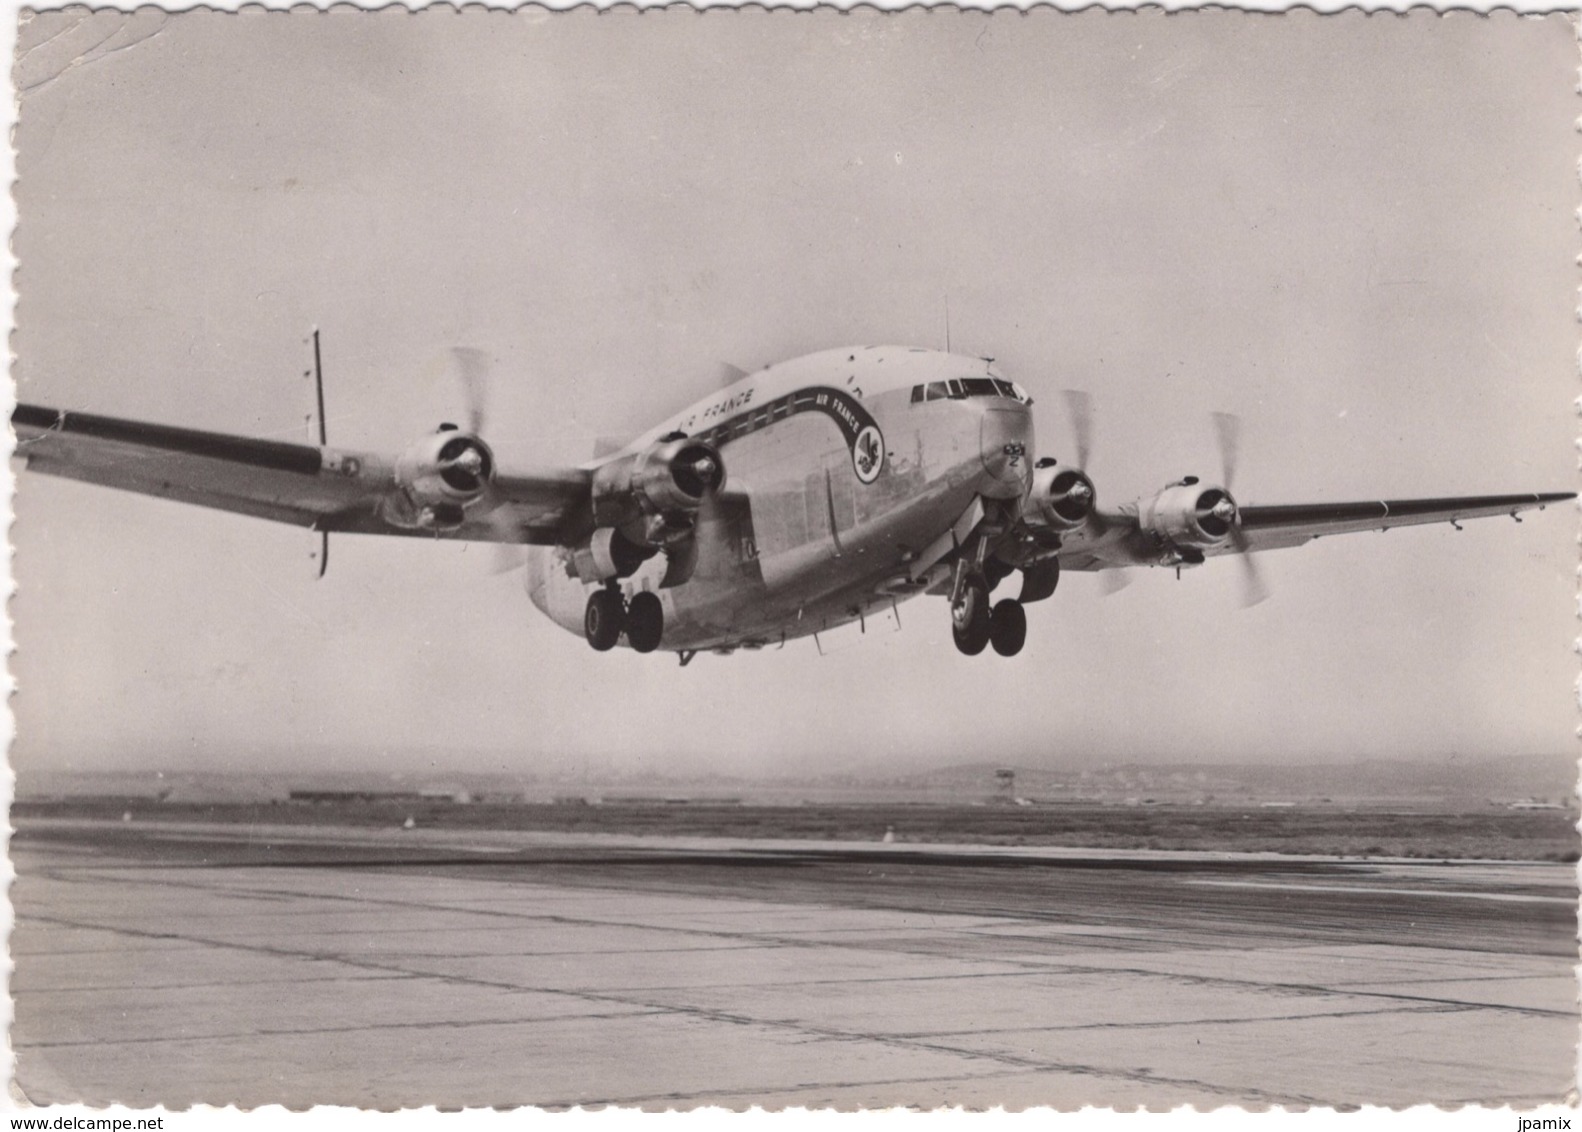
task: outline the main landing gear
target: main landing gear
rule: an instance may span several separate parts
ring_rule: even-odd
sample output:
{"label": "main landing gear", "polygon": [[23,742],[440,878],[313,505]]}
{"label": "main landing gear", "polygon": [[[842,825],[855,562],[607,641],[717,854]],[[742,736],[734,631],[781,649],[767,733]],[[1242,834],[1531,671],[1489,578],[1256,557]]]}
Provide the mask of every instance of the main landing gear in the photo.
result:
{"label": "main landing gear", "polygon": [[585,638],[596,651],[607,651],[615,645],[623,632],[634,651],[641,653],[653,652],[659,645],[663,634],[663,611],[658,595],[645,591],[634,594],[629,603],[624,600],[618,588],[608,587],[590,594],[585,610],[584,623]]}
{"label": "main landing gear", "polygon": [[1059,560],[1052,558],[1023,569],[1023,587],[1019,598],[1004,599],[991,606],[990,595],[995,586],[1012,572],[1012,567],[989,557],[982,550],[963,562],[957,567],[962,570],[951,605],[953,638],[958,650],[967,655],[978,655],[991,646],[998,655],[1015,656],[1024,648],[1027,633],[1026,602],[1044,600],[1054,592],[1059,576]]}

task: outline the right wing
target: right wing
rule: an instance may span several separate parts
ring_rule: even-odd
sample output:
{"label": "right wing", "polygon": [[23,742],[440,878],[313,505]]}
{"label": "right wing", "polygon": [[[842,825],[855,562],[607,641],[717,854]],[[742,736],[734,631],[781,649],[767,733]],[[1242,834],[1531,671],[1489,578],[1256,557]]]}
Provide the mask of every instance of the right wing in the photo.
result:
{"label": "right wing", "polygon": [[[1202,551],[1206,558],[1295,547],[1320,537],[1435,523],[1455,523],[1474,518],[1508,516],[1577,498],[1573,491],[1496,495],[1270,505],[1247,505],[1238,507],[1238,535]],[[1159,564],[1160,538],[1139,526],[1138,504],[1128,504],[1112,512],[1096,513],[1089,527],[1068,538],[1059,558],[1064,569],[1090,571]]]}
{"label": "right wing", "polygon": [[1475,518],[1505,516],[1516,517],[1518,512],[1574,499],[1574,492],[1500,495],[1277,505],[1246,505],[1238,510],[1247,552],[1298,546],[1325,535],[1387,530],[1395,527],[1436,523],[1452,523]]}
{"label": "right wing", "polygon": [[527,469],[497,466],[484,500],[469,508],[459,526],[444,529],[401,523],[403,488],[396,475],[399,456],[286,443],[19,404],[11,419],[17,438],[16,454],[31,471],[324,531],[431,537],[490,542],[555,544],[591,523],[590,471],[572,468]]}

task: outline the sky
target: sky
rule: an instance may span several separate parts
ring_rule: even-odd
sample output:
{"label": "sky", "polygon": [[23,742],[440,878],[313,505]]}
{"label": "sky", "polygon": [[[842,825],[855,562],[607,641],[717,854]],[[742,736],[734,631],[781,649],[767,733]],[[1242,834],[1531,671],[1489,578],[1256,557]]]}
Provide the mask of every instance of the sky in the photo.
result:
{"label": "sky", "polygon": [[[498,358],[488,435],[502,455],[538,464],[584,461],[599,437],[632,435],[718,385],[718,374],[845,344],[944,345],[947,297],[953,347],[990,356],[1034,395],[1040,453],[1072,456],[1060,390],[1087,389],[1098,409],[1092,475],[1107,505],[1218,469],[1211,410],[1243,418],[1238,495],[1251,504],[1568,489],[1575,485],[1575,36],[1563,19],[1342,15],[711,11],[160,13],[37,14],[20,29],[15,374],[23,401],[251,435],[306,439],[311,327],[322,328],[330,443],[393,452],[462,410],[449,350],[466,344]],[[1271,600],[1243,610],[1236,564],[1144,573],[1111,597],[1093,576],[1068,575],[1052,600],[1029,607],[1029,644],[1016,660],[956,654],[943,601],[919,598],[867,630],[729,658],[595,653],[532,609],[518,574],[493,575],[487,548],[342,536],[319,582],[305,531],[24,474],[14,504],[16,769],[658,771],[768,777],[945,765],[1480,758],[1570,752],[1575,741],[1575,510],[1345,537],[1260,556]]]}

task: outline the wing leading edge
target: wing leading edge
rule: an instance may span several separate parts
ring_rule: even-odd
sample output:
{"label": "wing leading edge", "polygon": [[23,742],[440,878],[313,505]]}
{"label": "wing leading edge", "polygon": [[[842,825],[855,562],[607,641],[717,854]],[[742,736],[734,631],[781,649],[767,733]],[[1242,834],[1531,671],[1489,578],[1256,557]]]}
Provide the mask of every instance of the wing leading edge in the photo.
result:
{"label": "wing leading edge", "polygon": [[[391,522],[384,503],[402,491],[394,470],[399,457],[247,437],[20,404],[11,417],[18,439],[17,454],[31,471],[323,531],[435,537],[475,541],[549,544],[563,542],[591,523],[591,472],[579,468],[496,469],[487,507],[474,509],[457,528],[440,530]],[[1207,556],[1295,547],[1322,536],[1519,513],[1575,498],[1574,493],[1561,492],[1283,505],[1249,505],[1239,508],[1242,547],[1230,542],[1205,551]],[[1103,515],[1092,544],[1071,546],[1061,557],[1066,568],[1093,570],[1144,563],[1135,510]]]}
{"label": "wing leading edge", "polygon": [[[1509,515],[1576,498],[1574,493],[1562,492],[1284,505],[1246,505],[1238,510],[1248,552],[1297,546],[1324,535],[1388,530],[1395,527],[1460,521],[1466,519]],[[1229,545],[1220,552],[1234,552],[1237,548]]]}
{"label": "wing leading edge", "polygon": [[445,530],[392,523],[384,504],[403,491],[394,471],[400,457],[229,435],[19,403],[12,417],[19,456],[31,471],[323,531],[435,537],[488,542],[553,543],[584,521],[590,507],[590,473],[579,469],[496,469],[486,507],[470,511],[459,526]]}
{"label": "wing leading edge", "polygon": [[[1558,492],[1277,505],[1247,505],[1237,508],[1239,535],[1210,546],[1199,546],[1202,556],[1213,557],[1294,547],[1327,535],[1389,530],[1401,526],[1459,522],[1465,519],[1516,515],[1521,512],[1575,499],[1575,492]],[[1089,528],[1069,538],[1059,555],[1062,568],[1081,572],[1178,563],[1161,535],[1141,525],[1139,504],[1129,504],[1112,511],[1096,512]]]}

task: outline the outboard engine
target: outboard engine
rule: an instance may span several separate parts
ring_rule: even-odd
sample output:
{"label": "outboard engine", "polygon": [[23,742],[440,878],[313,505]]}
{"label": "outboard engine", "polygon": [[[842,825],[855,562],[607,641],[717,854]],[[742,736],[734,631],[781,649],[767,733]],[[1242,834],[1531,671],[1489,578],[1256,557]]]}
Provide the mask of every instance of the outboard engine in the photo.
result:
{"label": "outboard engine", "polygon": [[464,522],[468,510],[483,499],[494,476],[495,462],[491,449],[477,436],[448,425],[410,446],[396,462],[395,477],[402,490],[401,495],[388,497],[385,516],[396,525],[439,530],[454,530]]}
{"label": "outboard engine", "polygon": [[1164,549],[1163,564],[1193,565],[1203,562],[1205,550],[1219,547],[1231,539],[1239,514],[1234,498],[1222,487],[1200,484],[1196,477],[1188,477],[1177,483],[1168,486],[1142,505],[1139,517],[1140,525],[1160,541]]}

